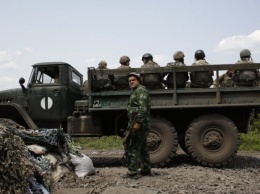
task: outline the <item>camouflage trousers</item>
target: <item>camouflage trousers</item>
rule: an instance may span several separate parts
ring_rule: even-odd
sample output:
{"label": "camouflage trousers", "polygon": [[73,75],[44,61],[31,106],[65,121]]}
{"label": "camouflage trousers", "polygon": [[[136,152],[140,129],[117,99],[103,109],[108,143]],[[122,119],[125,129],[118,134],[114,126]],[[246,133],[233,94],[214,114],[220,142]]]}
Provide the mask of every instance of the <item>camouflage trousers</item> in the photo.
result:
{"label": "camouflage trousers", "polygon": [[140,131],[134,132],[131,135],[130,145],[129,146],[127,151],[128,153],[128,173],[131,175],[137,174],[140,167],[142,172],[149,172],[151,171],[151,167],[150,160],[149,151],[146,140],[149,133],[149,130],[140,129]]}

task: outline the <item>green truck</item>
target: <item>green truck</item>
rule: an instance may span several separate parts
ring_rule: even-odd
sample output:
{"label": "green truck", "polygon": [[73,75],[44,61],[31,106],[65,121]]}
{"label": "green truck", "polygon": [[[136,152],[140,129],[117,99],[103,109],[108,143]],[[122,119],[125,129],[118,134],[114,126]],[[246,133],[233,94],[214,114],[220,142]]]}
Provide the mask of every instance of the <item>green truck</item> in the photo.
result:
{"label": "green truck", "polygon": [[[78,137],[82,136],[97,137],[115,135],[122,136],[127,126],[127,116],[126,111],[130,90],[117,90],[93,91],[93,85],[98,75],[126,75],[132,72],[143,74],[150,73],[158,73],[162,74],[183,72],[204,71],[214,71],[217,81],[221,72],[228,70],[255,69],[260,69],[260,63],[236,65],[232,64],[225,64],[202,66],[166,67],[151,69],[132,68],[128,70],[117,69],[99,70],[92,68],[87,69],[88,80],[84,82],[82,74],[69,64],[61,62],[48,62],[34,64],[27,86],[24,86],[25,78],[19,78],[20,88],[0,91],[0,114],[1,122],[10,123],[14,122],[29,129],[46,128],[61,128],[72,136]],[[244,87],[222,87],[208,88],[176,88],[175,76],[173,76],[174,88],[170,89],[163,89],[149,90],[151,101],[152,128],[147,139],[150,151],[150,157],[153,165],[159,167],[164,166],[173,159],[179,146],[199,164],[212,167],[225,165],[235,157],[240,145],[240,133],[248,133],[251,115],[256,114],[260,106],[260,86]]]}

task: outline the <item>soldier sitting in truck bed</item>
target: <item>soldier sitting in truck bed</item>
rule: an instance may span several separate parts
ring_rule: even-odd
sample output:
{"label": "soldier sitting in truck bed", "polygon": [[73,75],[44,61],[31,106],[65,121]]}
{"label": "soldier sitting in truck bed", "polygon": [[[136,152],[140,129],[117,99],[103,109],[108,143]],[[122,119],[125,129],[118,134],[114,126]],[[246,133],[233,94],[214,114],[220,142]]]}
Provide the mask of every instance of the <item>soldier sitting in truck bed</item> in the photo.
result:
{"label": "soldier sitting in truck bed", "polygon": [[[222,87],[234,87],[234,82],[232,78],[233,72],[233,70],[227,70],[225,73],[219,76],[219,86]],[[216,79],[213,84],[213,87],[216,88],[218,84],[217,83],[217,79]]]}
{"label": "soldier sitting in truck bed", "polygon": [[[182,51],[178,51],[174,53],[173,58],[176,61],[174,62],[169,63],[165,66],[168,67],[181,66],[185,66],[184,62],[184,58],[185,56],[183,52]],[[185,88],[186,84],[186,83],[188,80],[189,79],[188,72],[177,72],[176,75],[176,87],[179,88]],[[166,79],[167,88],[173,88],[174,84],[173,79],[173,73],[169,73],[167,78]]]}
{"label": "soldier sitting in truck bed", "polygon": [[[164,88],[162,84],[162,74],[158,73],[146,73],[141,75],[142,77],[142,85],[149,89],[162,89]],[[144,64],[140,67],[144,69],[150,68],[154,68],[161,67],[158,64],[153,61],[153,56],[149,53],[147,53],[142,56],[142,60]]]}
{"label": "soldier sitting in truck bed", "polygon": [[[258,77],[258,73],[257,70],[251,69],[247,70],[237,70],[234,72],[233,79],[235,83],[235,86],[254,86],[258,85],[257,81]],[[251,57],[251,52],[247,49],[243,49],[240,53],[240,57],[241,59],[235,64],[253,63],[254,63]]]}
{"label": "soldier sitting in truck bed", "polygon": [[[128,82],[128,79],[127,75],[115,75],[115,86],[117,90],[125,90],[130,89]],[[130,58],[127,56],[122,56],[119,61],[121,65],[116,69],[130,69]]]}
{"label": "soldier sitting in truck bed", "polygon": [[[115,88],[113,84],[114,80],[114,76],[112,75],[96,75],[94,76],[93,85],[93,90],[96,92],[111,90],[113,90]],[[107,69],[107,62],[103,60],[98,64],[98,70]]]}
{"label": "soldier sitting in truck bed", "polygon": [[[193,88],[208,88],[213,84],[213,80],[212,76],[215,74],[211,71],[194,71],[196,72],[191,72],[190,75],[191,82],[190,87]],[[209,64],[205,59],[205,54],[203,50],[197,50],[195,53],[195,60],[196,60],[192,65],[192,66],[203,65],[209,65]]]}

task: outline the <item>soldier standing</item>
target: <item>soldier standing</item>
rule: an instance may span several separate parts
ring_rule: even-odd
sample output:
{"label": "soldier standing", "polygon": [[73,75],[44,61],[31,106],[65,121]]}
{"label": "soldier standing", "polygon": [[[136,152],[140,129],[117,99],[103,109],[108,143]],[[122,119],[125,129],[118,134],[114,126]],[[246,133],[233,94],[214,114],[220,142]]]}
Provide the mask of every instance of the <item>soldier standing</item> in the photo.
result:
{"label": "soldier standing", "polygon": [[[235,86],[254,86],[258,85],[257,82],[258,77],[258,73],[257,70],[253,69],[248,69],[250,70],[237,70],[234,72],[233,79],[235,83]],[[240,57],[241,59],[237,62],[235,63],[237,64],[254,63],[251,57],[251,52],[247,49],[243,49],[240,53]]]}
{"label": "soldier standing", "polygon": [[[169,63],[165,66],[168,67],[183,66],[187,66],[184,63],[184,58],[185,56],[183,52],[182,51],[178,51],[174,53],[173,58],[176,61],[174,62]],[[176,75],[176,87],[179,88],[184,88],[186,85],[186,83],[188,80],[189,79],[188,72],[177,72]],[[166,78],[167,87],[169,88],[173,88],[173,73],[169,73],[167,79]]]}
{"label": "soldier standing", "polygon": [[[151,89],[161,89],[163,88],[162,83],[162,75],[158,73],[147,73],[142,75],[142,83],[146,88]],[[154,68],[161,67],[158,64],[153,61],[153,56],[149,53],[147,53],[142,56],[142,60],[144,64],[140,67],[145,69],[148,68]]]}
{"label": "soldier standing", "polygon": [[[190,75],[191,83],[190,87],[193,88],[208,88],[213,84],[213,80],[212,76],[214,75],[213,71],[194,71],[196,72],[191,72]],[[203,65],[210,65],[205,59],[205,54],[203,50],[197,50],[195,53],[195,61],[192,65],[192,66]]]}
{"label": "soldier standing", "polygon": [[[117,90],[124,90],[129,89],[128,78],[126,75],[115,75],[115,85]],[[122,56],[119,61],[121,65],[116,69],[130,69],[130,58],[127,56]]]}
{"label": "soldier standing", "polygon": [[[127,108],[128,120],[128,130],[132,130],[130,134],[129,133],[130,143],[128,146],[128,173],[123,178],[131,178],[135,179],[139,178],[139,175],[147,176],[151,176],[151,166],[150,161],[149,152],[146,140],[149,133],[151,127],[150,108],[151,104],[149,94],[144,86],[140,85],[141,79],[139,75],[133,72],[128,75],[129,85],[132,91]],[[139,167],[141,170],[138,172]]]}

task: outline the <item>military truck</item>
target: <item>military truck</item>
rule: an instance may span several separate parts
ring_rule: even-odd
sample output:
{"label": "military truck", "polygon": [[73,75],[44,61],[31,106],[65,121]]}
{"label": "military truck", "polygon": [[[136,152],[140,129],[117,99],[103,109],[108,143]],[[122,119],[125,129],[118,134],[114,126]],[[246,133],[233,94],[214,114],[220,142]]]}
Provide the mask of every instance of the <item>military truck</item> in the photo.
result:
{"label": "military truck", "polygon": [[[62,128],[69,134],[76,137],[85,136],[97,137],[115,135],[122,136],[127,126],[127,119],[126,108],[131,90],[116,90],[118,89],[98,91],[92,89],[98,75],[120,75],[125,76],[131,72],[142,74],[151,73],[158,73],[162,74],[183,72],[206,71],[214,71],[218,82],[219,74],[225,70],[260,69],[260,63],[238,65],[230,64],[223,64],[203,66],[169,67],[162,67],[151,69],[132,68],[128,70],[117,69],[103,70],[98,70],[94,68],[87,68],[87,81],[83,82],[83,75],[69,64],[61,62],[48,62],[34,64],[27,86],[24,86],[25,80],[21,77],[19,81],[21,88],[0,91],[0,114],[1,122],[10,123],[16,123],[30,129],[45,128]],[[164,166],[174,158],[178,145],[199,164],[212,167],[225,165],[235,157],[240,145],[240,133],[248,133],[250,120],[253,112],[257,113],[260,106],[260,87],[256,86],[248,87],[223,87],[209,88],[177,88],[175,77],[173,75],[174,87],[162,89],[149,89],[151,102],[152,128],[147,139],[152,165],[160,167]]]}

